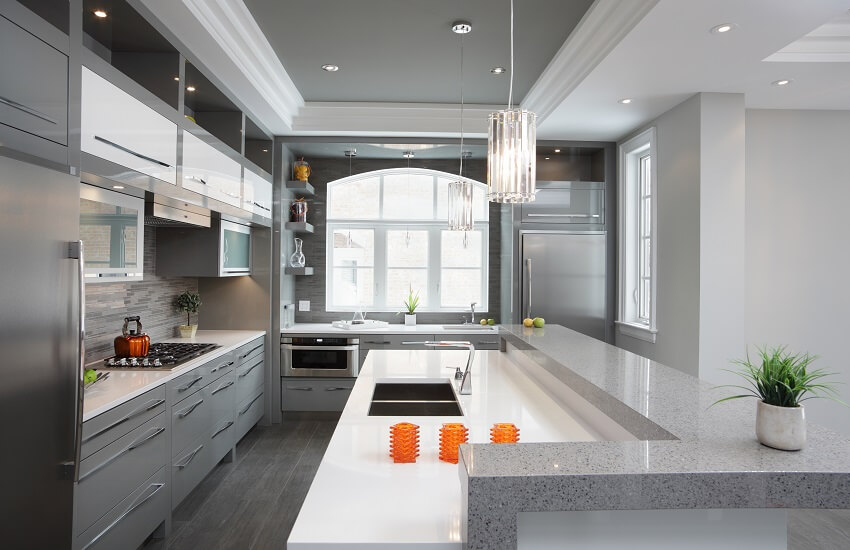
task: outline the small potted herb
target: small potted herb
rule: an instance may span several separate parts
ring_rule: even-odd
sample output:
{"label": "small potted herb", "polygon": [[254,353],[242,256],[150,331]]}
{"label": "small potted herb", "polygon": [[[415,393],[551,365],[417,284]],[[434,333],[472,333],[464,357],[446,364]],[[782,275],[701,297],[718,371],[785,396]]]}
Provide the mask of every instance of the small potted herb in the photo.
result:
{"label": "small potted herb", "polygon": [[202,304],[199,294],[188,291],[185,291],[176,298],[175,303],[177,310],[187,313],[187,324],[178,326],[181,338],[194,338],[198,327],[197,324],[191,324],[191,313],[197,313],[199,308]]}
{"label": "small potted herb", "polygon": [[734,387],[747,392],[718,400],[715,404],[730,400],[747,397],[757,397],[756,434],[759,442],[769,447],[790,451],[803,449],[806,442],[805,414],[802,402],[814,398],[827,398],[842,404],[837,398],[838,393],[833,384],[822,380],[832,374],[820,369],[809,370],[809,366],[817,358],[808,354],[791,354],[784,346],[759,349],[759,362],[753,364],[748,355],[746,359],[732,362],[741,368],[729,371],[745,379],[748,385],[728,385],[719,387]]}
{"label": "small potted herb", "polygon": [[416,316],[415,311],[419,304],[420,300],[419,293],[414,294],[410,286],[407,298],[404,299],[403,304],[406,309],[405,316],[405,326],[416,326]]}

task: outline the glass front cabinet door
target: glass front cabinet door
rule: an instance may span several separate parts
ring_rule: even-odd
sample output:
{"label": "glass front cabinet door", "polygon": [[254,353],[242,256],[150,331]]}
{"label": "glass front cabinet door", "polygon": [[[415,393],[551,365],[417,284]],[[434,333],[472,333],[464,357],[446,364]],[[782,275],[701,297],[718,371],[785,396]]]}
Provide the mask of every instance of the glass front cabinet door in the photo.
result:
{"label": "glass front cabinet door", "polygon": [[144,200],[139,198],[88,185],[82,184],[80,194],[80,237],[84,244],[85,276],[88,282],[141,280],[143,276],[143,230]]}
{"label": "glass front cabinet door", "polygon": [[228,221],[222,220],[220,228],[220,276],[247,275],[251,273],[251,236],[250,227]]}

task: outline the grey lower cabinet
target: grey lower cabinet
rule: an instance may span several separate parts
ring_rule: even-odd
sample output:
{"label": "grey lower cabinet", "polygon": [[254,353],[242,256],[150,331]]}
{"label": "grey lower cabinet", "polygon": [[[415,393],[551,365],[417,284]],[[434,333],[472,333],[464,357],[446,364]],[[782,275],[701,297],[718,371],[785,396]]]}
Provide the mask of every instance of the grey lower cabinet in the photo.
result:
{"label": "grey lower cabinet", "polygon": [[343,410],[356,380],[355,378],[309,378],[283,377],[281,381],[282,399],[282,411],[339,411]]}
{"label": "grey lower cabinet", "polygon": [[75,510],[74,514],[75,550],[92,548],[109,549],[136,548],[159,527],[168,524],[171,512],[222,459],[233,452],[237,443],[262,417],[264,412],[265,346],[261,337],[217,358],[84,423],[80,479],[75,492]]}

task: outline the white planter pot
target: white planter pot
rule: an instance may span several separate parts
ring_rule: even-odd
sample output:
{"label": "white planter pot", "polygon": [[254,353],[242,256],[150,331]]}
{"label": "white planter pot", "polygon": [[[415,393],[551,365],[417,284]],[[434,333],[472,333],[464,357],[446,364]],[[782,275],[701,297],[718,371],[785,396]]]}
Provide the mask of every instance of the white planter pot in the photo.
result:
{"label": "white planter pot", "polygon": [[806,431],[805,414],[803,406],[793,407],[780,407],[767,404],[760,400],[757,405],[756,424],[756,433],[759,443],[777,449],[791,451],[803,449],[806,442]]}
{"label": "white planter pot", "polygon": [[415,326],[416,324],[416,314],[405,314],[404,317],[405,322],[403,323],[407,326]]}
{"label": "white planter pot", "polygon": [[178,327],[181,338],[194,338],[197,331],[198,325],[181,325]]}

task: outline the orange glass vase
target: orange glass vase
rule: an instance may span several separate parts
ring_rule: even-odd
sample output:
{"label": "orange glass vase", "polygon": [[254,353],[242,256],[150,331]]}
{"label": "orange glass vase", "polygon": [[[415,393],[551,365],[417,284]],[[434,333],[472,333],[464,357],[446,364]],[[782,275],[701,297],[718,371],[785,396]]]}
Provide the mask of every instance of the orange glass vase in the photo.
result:
{"label": "orange glass vase", "polygon": [[517,443],[519,440],[519,430],[513,423],[495,423],[490,431],[491,435],[491,442],[496,444],[509,443]]}
{"label": "orange glass vase", "polygon": [[414,463],[419,455],[419,426],[411,423],[404,422],[390,426],[390,455],[394,463]]}
{"label": "orange glass vase", "polygon": [[456,464],[458,463],[458,445],[468,441],[468,428],[460,423],[444,423],[440,429],[440,445],[439,460]]}

